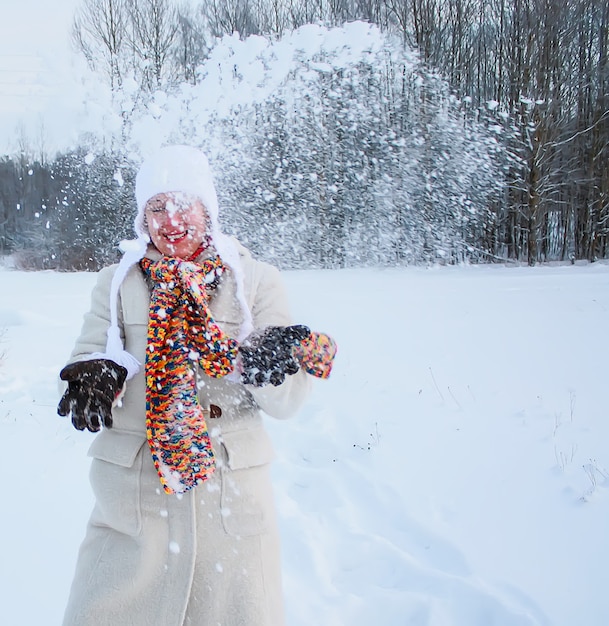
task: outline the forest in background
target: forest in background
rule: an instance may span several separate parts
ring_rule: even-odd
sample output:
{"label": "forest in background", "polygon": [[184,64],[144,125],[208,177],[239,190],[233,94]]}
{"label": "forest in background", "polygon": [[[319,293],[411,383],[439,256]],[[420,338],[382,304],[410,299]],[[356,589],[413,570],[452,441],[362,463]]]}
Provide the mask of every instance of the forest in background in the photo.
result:
{"label": "forest in background", "polygon": [[[234,233],[259,256],[289,268],[503,261],[539,262],[607,258],[609,227],[609,3],[596,0],[210,0],[182,5],[166,0],[84,0],[74,19],[73,43],[105,90],[117,121],[112,131],[86,132],[72,150],[47,155],[43,141],[24,136],[18,152],[0,160],[0,255],[10,254],[22,268],[95,269],[117,258],[117,242],[131,235],[133,177],[138,156],[146,150],[145,136],[203,146],[212,160],[224,212],[225,231]],[[287,69],[281,65],[289,45],[292,51]]]}

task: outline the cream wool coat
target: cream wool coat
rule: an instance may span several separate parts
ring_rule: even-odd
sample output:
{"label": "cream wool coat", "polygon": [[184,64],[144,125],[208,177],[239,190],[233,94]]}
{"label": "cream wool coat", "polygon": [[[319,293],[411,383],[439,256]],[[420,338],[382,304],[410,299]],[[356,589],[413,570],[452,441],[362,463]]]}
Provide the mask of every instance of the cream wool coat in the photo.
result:
{"label": "cream wool coat", "polygon": [[[276,418],[287,418],[298,410],[309,389],[308,377],[301,371],[278,387],[251,388],[225,379],[211,379],[199,371],[199,396],[202,406],[219,405],[223,412],[220,418],[208,420],[218,466],[211,479],[182,495],[166,495],[162,488],[147,445],[145,430],[145,382],[143,370],[128,381],[121,406],[114,409],[114,427],[100,431],[88,451],[92,459],[90,478],[96,502],[80,550],[63,626],[280,626],[284,624],[278,531],[268,466],[273,456],[271,441],[263,427],[260,410]],[[291,324],[280,274],[273,266],[253,260],[249,252],[239,245],[246,295],[256,327]],[[138,266],[130,269],[119,291],[119,321],[126,349],[144,365],[145,359],[149,297],[149,288]],[[109,319],[109,288],[116,266],[101,270],[72,360],[85,358],[104,349]],[[242,317],[231,272],[226,272],[209,305],[214,318],[227,334],[237,336]]]}

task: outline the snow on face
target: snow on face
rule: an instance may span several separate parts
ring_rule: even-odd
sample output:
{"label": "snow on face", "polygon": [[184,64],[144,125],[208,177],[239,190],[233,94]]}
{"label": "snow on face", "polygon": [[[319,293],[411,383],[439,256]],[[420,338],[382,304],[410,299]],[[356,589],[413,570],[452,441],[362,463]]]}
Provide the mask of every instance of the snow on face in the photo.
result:
{"label": "snow on face", "polygon": [[151,239],[156,248],[164,255],[181,258],[189,258],[210,233],[210,221],[206,210],[202,202],[194,196],[180,192],[171,192],[154,195],[145,205],[145,219]]}

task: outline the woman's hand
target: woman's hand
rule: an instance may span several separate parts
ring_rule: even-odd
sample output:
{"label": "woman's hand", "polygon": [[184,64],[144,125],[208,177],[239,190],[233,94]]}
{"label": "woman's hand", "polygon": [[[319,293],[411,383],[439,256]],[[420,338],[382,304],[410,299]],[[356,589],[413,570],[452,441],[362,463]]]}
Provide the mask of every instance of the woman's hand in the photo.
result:
{"label": "woman's hand", "polygon": [[102,424],[107,428],[112,428],[112,406],[121,392],[127,376],[127,369],[108,359],[92,359],[69,364],[60,371],[60,378],[68,383],[68,388],[62,397],[58,405],[57,411],[59,415],[64,416],[71,414],[72,422],[75,428],[79,430],[87,429],[92,432],[96,432],[100,430]]}
{"label": "woman's hand", "polygon": [[262,330],[251,333],[241,344],[238,349],[240,357],[241,382],[259,387],[269,384],[277,386],[284,382],[285,376],[297,373],[300,367],[293,353],[293,348],[299,345],[301,341],[310,336],[311,332],[307,326],[302,325],[284,326],[270,326]]}

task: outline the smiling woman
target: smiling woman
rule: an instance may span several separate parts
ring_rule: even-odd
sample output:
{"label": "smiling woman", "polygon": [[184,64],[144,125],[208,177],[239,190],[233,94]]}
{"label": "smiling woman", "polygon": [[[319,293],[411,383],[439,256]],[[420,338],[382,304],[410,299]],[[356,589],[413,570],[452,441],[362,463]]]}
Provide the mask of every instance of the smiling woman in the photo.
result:
{"label": "smiling woman", "polygon": [[[96,502],[80,552],[64,622],[65,626],[146,626],[153,623],[168,626],[280,626],[284,623],[278,531],[270,477],[272,447],[260,412],[283,419],[297,412],[311,388],[307,375],[326,377],[335,349],[303,325],[292,325],[283,281],[277,268],[256,260],[236,239],[223,235],[218,222],[218,202],[207,157],[196,148],[171,145],[152,154],[138,170],[135,187],[138,213],[134,224],[139,239],[118,264],[102,270],[71,359],[60,375],[69,385],[58,406],[59,415],[70,415],[75,428],[99,433],[88,452],[93,457],[90,478]],[[331,355],[320,372],[311,360],[313,355]]]}

